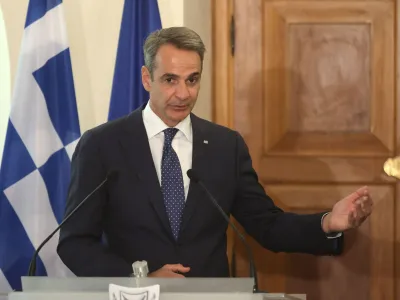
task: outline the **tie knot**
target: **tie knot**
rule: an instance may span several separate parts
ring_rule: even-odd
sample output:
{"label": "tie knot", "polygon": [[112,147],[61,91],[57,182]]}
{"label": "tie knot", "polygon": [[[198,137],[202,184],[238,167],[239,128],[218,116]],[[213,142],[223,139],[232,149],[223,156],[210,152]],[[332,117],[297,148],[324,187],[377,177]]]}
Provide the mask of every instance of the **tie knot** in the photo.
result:
{"label": "tie knot", "polygon": [[168,128],[164,130],[165,141],[163,142],[169,145],[171,145],[172,141],[174,137],[178,131],[178,129],[176,128]]}

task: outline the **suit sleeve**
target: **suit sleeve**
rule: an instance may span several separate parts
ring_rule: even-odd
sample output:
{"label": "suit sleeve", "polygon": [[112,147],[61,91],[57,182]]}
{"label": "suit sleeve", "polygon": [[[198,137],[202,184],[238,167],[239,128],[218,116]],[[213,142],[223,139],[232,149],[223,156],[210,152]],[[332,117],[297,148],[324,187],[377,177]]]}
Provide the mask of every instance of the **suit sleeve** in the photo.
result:
{"label": "suit sleeve", "polygon": [[274,204],[273,200],[266,194],[264,189],[258,181],[258,177],[252,166],[252,161],[246,144],[241,136],[237,134],[236,142],[237,160],[237,191],[232,214],[244,228],[248,234],[260,243],[263,247],[275,252],[302,253],[306,253],[318,255],[336,255],[342,253],[343,243],[343,234],[340,238],[328,239],[321,227],[321,220],[324,213],[310,214],[301,215],[292,213],[285,212]]}
{"label": "suit sleeve", "polygon": [[[114,254],[110,253],[102,243],[103,223],[102,215],[103,216],[107,201],[107,183],[102,187],[96,191],[64,225],[61,230],[57,251],[60,257],[68,268],[77,276],[94,276],[98,277],[107,276],[111,277],[116,276],[127,277],[132,271],[130,264]],[[65,215],[69,214],[79,203],[103,181],[107,175],[107,171],[103,165],[99,149],[99,144],[95,136],[92,132],[88,131],[81,138],[76,148],[72,159],[71,168],[71,177],[66,207]]]}

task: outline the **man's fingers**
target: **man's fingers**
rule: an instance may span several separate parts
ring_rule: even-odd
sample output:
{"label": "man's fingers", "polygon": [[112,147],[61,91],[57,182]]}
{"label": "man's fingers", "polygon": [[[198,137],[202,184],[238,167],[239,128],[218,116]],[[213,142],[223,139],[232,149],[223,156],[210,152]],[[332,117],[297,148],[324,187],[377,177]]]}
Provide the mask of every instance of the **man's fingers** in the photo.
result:
{"label": "man's fingers", "polygon": [[356,223],[356,216],[357,218],[356,210],[354,209],[352,210],[351,210],[348,217],[349,218],[348,222],[349,220],[350,227],[354,227]]}
{"label": "man's fingers", "polygon": [[156,271],[149,274],[148,276],[151,277],[170,277],[168,278],[175,277],[184,278],[185,276],[181,274],[184,273],[191,271],[189,267],[185,267],[180,264],[169,264],[165,265]]}
{"label": "man's fingers", "polygon": [[173,272],[176,272],[185,273],[190,271],[190,268],[188,267],[184,267],[183,265],[179,264],[168,264],[163,267]]}
{"label": "man's fingers", "polygon": [[360,194],[356,191],[343,198],[346,199],[347,201],[351,201],[349,202],[353,203],[360,198]]}
{"label": "man's fingers", "polygon": [[363,186],[348,196],[349,197],[350,197],[352,203],[353,203],[362,197],[365,196],[369,197],[369,193],[368,188],[367,186]]}
{"label": "man's fingers", "polygon": [[367,216],[371,214],[372,210],[373,203],[370,197],[366,196],[364,196],[361,201],[361,209],[364,216]]}
{"label": "man's fingers", "polygon": [[368,188],[367,186],[364,186],[360,188],[355,192],[360,196],[363,196],[368,194],[369,193]]}
{"label": "man's fingers", "polygon": [[364,201],[366,206],[371,207],[372,207],[374,203],[373,202],[371,197],[369,196],[371,195],[367,195],[365,196],[364,197]]}
{"label": "man's fingers", "polygon": [[363,196],[363,197],[356,200],[354,204],[354,207],[351,212],[351,218],[349,218],[349,223],[350,223],[352,227],[357,227],[361,225],[371,213],[372,211],[372,202],[368,196]]}

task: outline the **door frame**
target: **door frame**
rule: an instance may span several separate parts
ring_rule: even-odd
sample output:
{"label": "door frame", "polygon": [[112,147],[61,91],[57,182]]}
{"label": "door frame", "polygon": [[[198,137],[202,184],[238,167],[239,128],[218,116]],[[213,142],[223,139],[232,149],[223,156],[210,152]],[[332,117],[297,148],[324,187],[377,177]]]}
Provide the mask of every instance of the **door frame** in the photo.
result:
{"label": "door frame", "polygon": [[230,128],[234,127],[233,111],[234,105],[233,85],[234,77],[234,63],[233,56],[231,52],[231,21],[234,13],[233,0],[211,0],[212,20],[212,109],[212,117],[213,121],[219,124]]}

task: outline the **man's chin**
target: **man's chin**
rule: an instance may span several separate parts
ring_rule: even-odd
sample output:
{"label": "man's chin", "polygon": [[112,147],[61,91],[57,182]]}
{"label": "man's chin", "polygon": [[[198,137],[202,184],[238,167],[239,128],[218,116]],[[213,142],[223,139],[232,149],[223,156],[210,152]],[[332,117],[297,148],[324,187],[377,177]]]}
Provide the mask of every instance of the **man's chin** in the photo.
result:
{"label": "man's chin", "polygon": [[182,121],[190,114],[190,110],[188,109],[180,111],[175,111],[175,110],[169,114],[169,118],[170,120],[175,122],[178,123]]}

